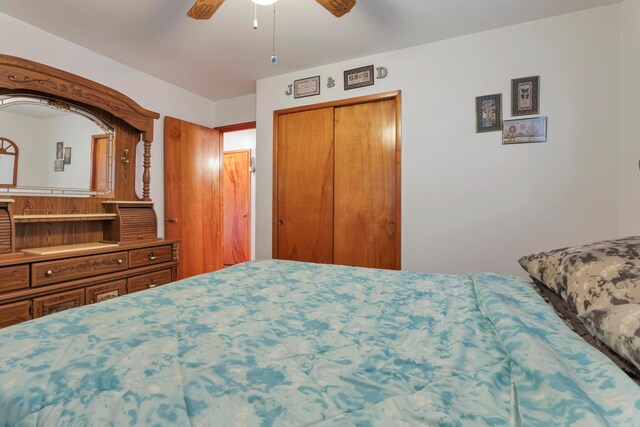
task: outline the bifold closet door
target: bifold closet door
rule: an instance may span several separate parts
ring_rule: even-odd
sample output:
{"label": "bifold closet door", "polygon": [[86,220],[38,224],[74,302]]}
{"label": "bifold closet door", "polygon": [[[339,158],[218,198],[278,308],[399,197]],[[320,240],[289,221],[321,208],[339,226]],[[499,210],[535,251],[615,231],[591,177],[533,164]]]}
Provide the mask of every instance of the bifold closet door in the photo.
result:
{"label": "bifold closet door", "polygon": [[334,187],[333,164],[334,160],[333,141],[333,107],[280,115],[278,119],[278,135],[276,151],[277,210],[274,217],[276,234],[275,253],[277,259],[304,261],[322,263],[333,263],[333,199]]}
{"label": "bifold closet door", "polygon": [[398,238],[399,234],[397,168],[396,100],[385,100],[335,108],[335,144],[334,185],[336,190],[334,194],[334,264],[389,269],[400,269]]}

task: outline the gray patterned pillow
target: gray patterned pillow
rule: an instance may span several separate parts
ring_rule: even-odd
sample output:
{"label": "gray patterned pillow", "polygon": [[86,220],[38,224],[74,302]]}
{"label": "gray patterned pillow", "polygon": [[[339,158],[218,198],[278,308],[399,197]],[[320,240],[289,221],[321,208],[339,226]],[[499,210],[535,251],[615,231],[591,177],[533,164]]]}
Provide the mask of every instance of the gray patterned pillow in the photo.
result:
{"label": "gray patterned pillow", "polygon": [[640,370],[640,302],[635,303],[612,306],[602,309],[596,309],[590,310],[579,316],[581,320],[592,333],[617,353],[631,362]]}
{"label": "gray patterned pillow", "polygon": [[523,257],[519,261],[522,267],[534,278],[546,285],[562,298],[580,315],[589,310],[600,309],[616,305],[640,302],[640,237],[630,237],[621,239],[604,241],[591,244],[559,249]]}

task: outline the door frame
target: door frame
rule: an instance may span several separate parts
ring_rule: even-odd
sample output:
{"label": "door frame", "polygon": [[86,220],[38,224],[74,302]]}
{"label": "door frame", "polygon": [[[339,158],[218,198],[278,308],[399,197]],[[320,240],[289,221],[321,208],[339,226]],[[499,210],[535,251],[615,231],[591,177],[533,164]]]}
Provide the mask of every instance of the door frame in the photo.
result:
{"label": "door frame", "polygon": [[[224,155],[225,151],[224,146],[224,134],[234,132],[246,130],[257,129],[257,121],[249,121],[240,123],[214,127],[214,129],[220,132],[219,141],[222,152],[221,160],[222,168],[224,163]],[[255,228],[256,218],[251,214],[250,229],[250,252],[249,256],[250,260],[254,259],[255,237]],[[253,179],[256,173],[252,173],[250,180],[250,194],[251,210],[257,209],[257,206],[254,206],[253,194],[256,190],[251,183],[251,179]],[[224,220],[224,190],[222,187],[222,204],[223,222]],[[250,155],[250,164],[253,157],[255,157],[256,153],[252,151]],[[223,237],[223,245],[224,243],[224,235]]]}
{"label": "door frame", "polygon": [[401,270],[401,242],[402,238],[401,193],[401,158],[402,124],[402,94],[401,90],[387,92],[326,102],[278,110],[274,111],[273,116],[273,183],[272,216],[272,257],[276,258],[278,243],[277,239],[278,199],[278,184],[277,180],[278,174],[278,139],[279,131],[278,127],[280,115],[308,111],[330,107],[334,108],[367,103],[388,100],[395,100],[396,114],[396,162],[395,166],[396,174],[395,178],[397,230],[396,249],[396,264]]}

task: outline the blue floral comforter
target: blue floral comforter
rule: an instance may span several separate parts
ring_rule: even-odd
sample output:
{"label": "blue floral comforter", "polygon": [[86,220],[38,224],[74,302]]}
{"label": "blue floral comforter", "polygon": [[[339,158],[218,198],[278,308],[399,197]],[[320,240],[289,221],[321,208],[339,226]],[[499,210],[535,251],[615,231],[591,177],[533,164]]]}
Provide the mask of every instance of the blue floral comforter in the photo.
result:
{"label": "blue floral comforter", "polygon": [[493,425],[559,426],[637,425],[640,421],[640,388],[603,356],[568,329],[527,283],[519,278],[485,274],[462,276],[422,274],[276,261],[257,261],[132,295],[54,315],[0,331],[0,426],[191,426],[298,426]]}

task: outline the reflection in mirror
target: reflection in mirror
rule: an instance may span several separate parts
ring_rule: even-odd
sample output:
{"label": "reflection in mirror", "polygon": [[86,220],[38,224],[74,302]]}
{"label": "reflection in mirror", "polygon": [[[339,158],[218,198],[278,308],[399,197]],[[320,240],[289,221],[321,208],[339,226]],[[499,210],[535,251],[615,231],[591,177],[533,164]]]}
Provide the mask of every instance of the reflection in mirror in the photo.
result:
{"label": "reflection in mirror", "polygon": [[17,169],[19,153],[18,147],[11,140],[0,137],[0,186],[9,187],[15,187],[17,178]]}
{"label": "reflection in mirror", "polygon": [[[81,108],[55,100],[27,95],[0,95],[0,135],[2,143],[0,150],[0,192],[35,195],[108,196],[112,191],[113,171],[114,131],[112,127],[88,111]],[[15,151],[15,155],[4,149],[6,140],[12,141]],[[10,179],[10,175],[15,175],[15,179]]]}

